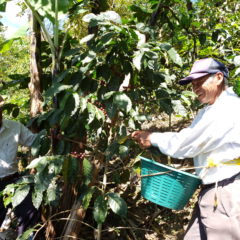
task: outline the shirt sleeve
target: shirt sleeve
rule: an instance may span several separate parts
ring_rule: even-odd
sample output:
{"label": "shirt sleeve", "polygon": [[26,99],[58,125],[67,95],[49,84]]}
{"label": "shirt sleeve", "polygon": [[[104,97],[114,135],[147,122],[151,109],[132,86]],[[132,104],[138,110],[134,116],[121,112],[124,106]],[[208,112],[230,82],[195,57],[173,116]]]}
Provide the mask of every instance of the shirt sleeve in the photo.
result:
{"label": "shirt sleeve", "polygon": [[151,133],[150,140],[152,145],[159,148],[161,152],[172,157],[181,159],[186,158],[192,158],[200,154],[208,152],[220,147],[227,141],[231,138],[232,124],[231,120],[228,119],[227,122],[223,122],[226,120],[224,117],[220,117],[211,112],[207,113],[201,111],[196,118],[189,127],[184,129],[179,132]]}
{"label": "shirt sleeve", "polygon": [[32,147],[31,146],[33,143],[37,135],[37,134],[32,133],[29,129],[24,126],[25,125],[20,124],[20,130],[19,143],[24,146],[28,147]]}

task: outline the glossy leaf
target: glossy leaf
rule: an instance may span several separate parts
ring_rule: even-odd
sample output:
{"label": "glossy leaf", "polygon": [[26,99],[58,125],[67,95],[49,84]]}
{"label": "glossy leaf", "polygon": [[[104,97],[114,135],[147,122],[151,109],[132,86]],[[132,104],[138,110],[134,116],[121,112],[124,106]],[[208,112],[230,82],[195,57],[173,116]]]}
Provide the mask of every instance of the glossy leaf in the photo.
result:
{"label": "glossy leaf", "polygon": [[36,231],[34,228],[31,228],[25,231],[24,232],[22,235],[18,236],[16,240],[27,240],[31,239],[32,233]]}
{"label": "glossy leaf", "polygon": [[142,51],[139,51],[135,52],[133,60],[133,64],[139,72],[141,69],[141,64],[143,56],[143,52]]}
{"label": "glossy leaf", "polygon": [[235,58],[234,56],[234,62],[235,66],[239,67],[240,65],[240,56],[236,56]]}
{"label": "glossy leaf", "polygon": [[121,110],[125,112],[129,112],[132,108],[132,102],[130,98],[124,93],[118,93],[114,95],[113,103]]}
{"label": "glossy leaf", "polygon": [[0,44],[0,53],[3,53],[10,50],[14,42],[15,41],[20,39],[18,38],[13,38],[8,40],[7,40],[4,42]]}
{"label": "glossy leaf", "polygon": [[114,193],[109,193],[107,194],[108,198],[108,203],[113,212],[117,214],[122,217],[126,217],[127,213],[127,205],[126,203],[118,194]]}
{"label": "glossy leaf", "polygon": [[28,185],[22,185],[24,186],[20,186],[19,189],[18,187],[13,197],[12,198],[12,204],[14,208],[20,204],[26,197],[28,194],[30,190],[30,186]]}
{"label": "glossy leaf", "polygon": [[172,48],[167,51],[167,52],[169,55],[172,61],[176,64],[180,66],[182,66],[183,62],[182,64],[182,60],[180,56],[174,48]]}
{"label": "glossy leaf", "polygon": [[35,190],[32,195],[32,201],[35,208],[38,209],[40,206],[42,202],[43,198],[43,192],[41,191],[37,191]]}
{"label": "glossy leaf", "polygon": [[58,200],[58,189],[57,185],[55,181],[52,181],[52,182],[49,186],[47,190],[47,202],[49,202],[50,203],[55,201]]}
{"label": "glossy leaf", "polygon": [[102,224],[105,220],[107,215],[107,201],[104,196],[100,195],[101,196],[98,196],[94,203],[93,214],[94,219],[98,224]]}
{"label": "glossy leaf", "polygon": [[81,199],[82,197],[82,204],[85,210],[88,209],[90,202],[95,191],[95,187],[88,187],[86,191],[82,194]]}
{"label": "glossy leaf", "polygon": [[83,160],[83,171],[84,181],[87,186],[90,182],[92,178],[92,166],[89,160],[85,158]]}

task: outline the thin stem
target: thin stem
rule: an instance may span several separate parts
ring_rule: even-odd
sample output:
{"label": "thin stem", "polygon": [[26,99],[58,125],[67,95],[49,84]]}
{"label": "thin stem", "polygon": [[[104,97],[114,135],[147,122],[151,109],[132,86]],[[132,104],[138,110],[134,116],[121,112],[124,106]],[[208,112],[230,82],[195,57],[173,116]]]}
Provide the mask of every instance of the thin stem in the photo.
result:
{"label": "thin stem", "polygon": [[58,0],[55,0],[55,17],[54,21],[55,19],[54,30],[54,44],[56,49],[58,49],[59,45],[59,28],[58,13]]}
{"label": "thin stem", "polygon": [[[106,159],[105,168],[104,167],[103,183],[102,189],[103,195],[105,194],[107,186],[107,179],[108,165],[109,159]],[[101,240],[102,226],[102,224],[98,224],[97,229],[97,240]],[[108,140],[108,144],[109,146],[112,138],[113,131],[112,133],[113,128],[110,128],[110,130]]]}
{"label": "thin stem", "polygon": [[67,26],[67,30],[64,36],[64,37],[61,48],[60,47],[59,53],[58,60],[60,63],[63,53],[63,51],[67,38],[70,28],[68,27]]}

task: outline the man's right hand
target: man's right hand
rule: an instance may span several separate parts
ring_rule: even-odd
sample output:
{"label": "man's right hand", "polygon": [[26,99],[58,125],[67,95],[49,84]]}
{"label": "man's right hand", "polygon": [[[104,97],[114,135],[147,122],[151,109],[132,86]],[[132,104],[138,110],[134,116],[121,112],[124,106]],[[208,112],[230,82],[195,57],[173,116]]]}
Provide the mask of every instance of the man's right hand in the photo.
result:
{"label": "man's right hand", "polygon": [[132,139],[136,141],[140,146],[140,147],[144,149],[147,148],[151,147],[151,143],[150,138],[151,132],[145,131],[136,131],[131,134]]}

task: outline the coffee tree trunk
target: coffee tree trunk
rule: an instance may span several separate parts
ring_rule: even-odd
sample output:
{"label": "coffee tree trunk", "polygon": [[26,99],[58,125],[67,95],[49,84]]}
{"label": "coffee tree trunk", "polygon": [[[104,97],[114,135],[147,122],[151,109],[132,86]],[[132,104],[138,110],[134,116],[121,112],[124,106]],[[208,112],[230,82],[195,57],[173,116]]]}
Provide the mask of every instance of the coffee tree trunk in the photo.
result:
{"label": "coffee tree trunk", "polygon": [[29,88],[31,97],[31,101],[30,112],[31,117],[34,117],[40,113],[41,113],[42,109],[42,105],[41,86],[41,73],[42,73],[40,61],[41,57],[41,30],[40,25],[32,13],[31,16],[31,26],[30,47],[30,56],[31,54],[30,63],[30,69],[31,79],[29,84]]}

